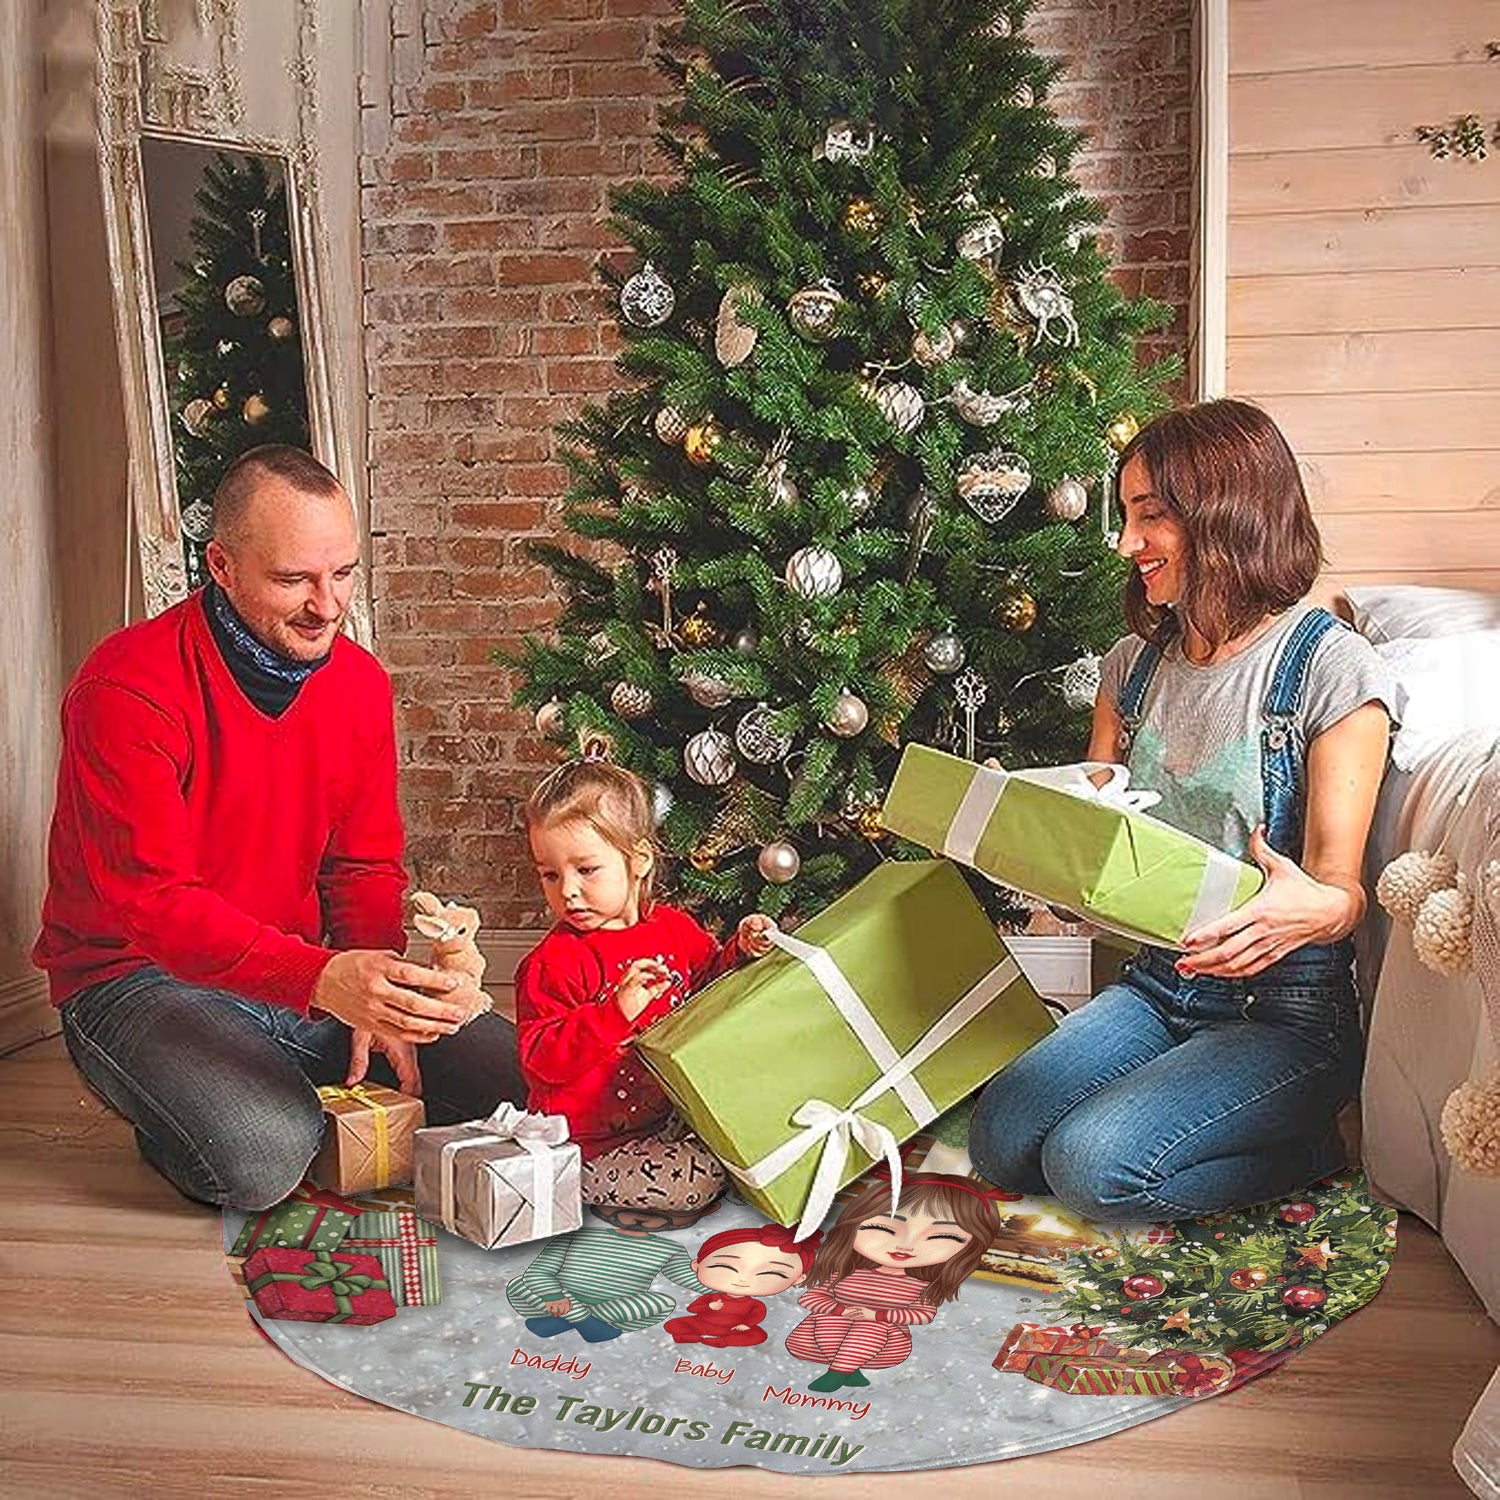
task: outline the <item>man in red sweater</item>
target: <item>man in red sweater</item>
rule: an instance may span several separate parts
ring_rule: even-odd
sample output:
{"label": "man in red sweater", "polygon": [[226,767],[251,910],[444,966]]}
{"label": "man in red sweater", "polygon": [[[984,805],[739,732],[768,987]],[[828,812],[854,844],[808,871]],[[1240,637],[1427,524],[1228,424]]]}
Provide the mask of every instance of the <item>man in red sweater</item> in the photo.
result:
{"label": "man in red sweater", "polygon": [[205,552],[212,582],[178,606],[106,638],[81,667],[62,701],[63,745],[49,849],[49,884],[34,959],[47,973],[68,1049],[84,1078],[134,1125],[142,1156],[193,1199],[254,1209],[278,1202],[297,1184],[319,1143],[323,1119],[314,1085],[363,1079],[376,1050],[374,1076],[425,1097],[432,1123],[474,1118],[523,1095],[510,1024],[478,1009],[450,974],[402,959],[404,884],[390,680],[373,657],[341,632],[360,554],[350,498],[323,464],[297,449],[269,446],[244,455],[227,470],[214,499],[214,537]]}

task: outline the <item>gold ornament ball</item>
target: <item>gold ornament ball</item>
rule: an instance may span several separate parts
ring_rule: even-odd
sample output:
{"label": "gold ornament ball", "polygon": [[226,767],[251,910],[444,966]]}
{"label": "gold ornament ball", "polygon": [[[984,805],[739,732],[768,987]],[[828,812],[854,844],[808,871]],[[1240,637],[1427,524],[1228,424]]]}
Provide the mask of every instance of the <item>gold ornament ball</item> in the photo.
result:
{"label": "gold ornament ball", "polygon": [[715,870],[718,862],[717,857],[711,850],[701,847],[696,847],[689,853],[689,862],[693,869],[701,873],[709,873]]}
{"label": "gold ornament ball", "polygon": [[844,222],[846,229],[853,233],[864,234],[875,234],[879,232],[881,221],[877,208],[868,198],[856,197],[847,202],[844,213]]}
{"label": "gold ornament ball", "polygon": [[712,462],[715,452],[723,440],[723,431],[713,419],[709,419],[689,427],[684,438],[684,451],[690,462],[700,467],[705,467]]}
{"label": "gold ornament ball", "polygon": [[1023,589],[1017,589],[1002,598],[996,617],[1004,628],[1016,634],[1023,634],[1030,630],[1036,622],[1038,610],[1035,598]]}
{"label": "gold ornament ball", "polygon": [[1107,440],[1111,448],[1117,453],[1122,452],[1140,431],[1139,423],[1134,415],[1127,412],[1110,423],[1106,432]]}
{"label": "gold ornament ball", "polygon": [[222,385],[214,391],[212,399],[214,406],[220,410],[227,410],[232,402],[228,385]]}
{"label": "gold ornament ball", "polygon": [[868,840],[875,841],[885,837],[886,831],[883,822],[883,808],[877,804],[872,804],[861,809],[856,819],[856,825],[860,834]]}
{"label": "gold ornament ball", "polygon": [[884,294],[890,286],[890,279],[884,273],[877,271],[867,271],[859,274],[855,281],[862,295],[869,299],[873,300]]}
{"label": "gold ornament ball", "polygon": [[700,601],[693,612],[679,625],[679,633],[682,640],[688,646],[701,649],[717,645],[722,640],[722,632],[717,624],[708,613],[706,603]]}
{"label": "gold ornament ball", "polygon": [[272,339],[278,341],[286,341],[292,338],[296,331],[294,322],[291,318],[284,316],[276,316],[269,320],[267,330]]}
{"label": "gold ornament ball", "polygon": [[271,415],[271,407],[262,394],[254,393],[245,400],[242,409],[243,420],[250,425],[260,425]]}

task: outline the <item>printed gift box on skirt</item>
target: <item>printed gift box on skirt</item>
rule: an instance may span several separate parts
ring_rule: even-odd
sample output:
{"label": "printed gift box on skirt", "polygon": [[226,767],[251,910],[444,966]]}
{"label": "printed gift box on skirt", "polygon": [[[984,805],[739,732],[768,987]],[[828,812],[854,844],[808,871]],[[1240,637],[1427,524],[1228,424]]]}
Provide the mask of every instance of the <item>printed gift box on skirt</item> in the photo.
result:
{"label": "printed gift box on skirt", "polygon": [[333,1193],[302,1184],[282,1203],[251,1216],[241,1230],[230,1253],[235,1257],[246,1257],[259,1249],[270,1247],[330,1251],[338,1248],[360,1211],[355,1205]]}
{"label": "printed gift box on skirt", "polygon": [[[1079,765],[1013,773],[981,766],[920,745],[907,746],[883,808],[883,823],[889,830],[1036,898],[1075,910],[1103,927],[1138,941],[1176,947],[1188,931],[1241,905],[1260,890],[1264,878],[1259,870],[1147,815],[1141,810],[1157,799],[1153,793],[1126,790],[1128,772],[1124,766]],[[1106,771],[1112,779],[1103,789],[1094,787],[1089,771]]]}
{"label": "printed gift box on skirt", "polygon": [[372,1255],[380,1264],[398,1306],[436,1305],[442,1302],[436,1236],[432,1226],[420,1219],[410,1208],[364,1212],[354,1223],[341,1248],[346,1252]]}
{"label": "printed gift box on skirt", "polygon": [[317,1182],[340,1193],[355,1194],[411,1181],[413,1173],[413,1138],[426,1121],[423,1101],[378,1085],[364,1084],[352,1087],[324,1086],[317,1089],[326,1116],[324,1141],[308,1172]]}
{"label": "printed gift box on skirt", "polygon": [[581,1158],[578,1146],[568,1140],[568,1121],[561,1115],[528,1114],[503,1101],[488,1119],[454,1126],[426,1128],[416,1136],[415,1197],[419,1215],[488,1249],[546,1238],[582,1227]]}
{"label": "printed gift box on skirt", "polygon": [[902,1169],[897,1146],[971,1092],[1053,1027],[1051,1018],[1007,951],[957,869],[943,861],[889,862],[792,934],[775,936],[780,949],[715,981],[687,1006],[652,1025],[635,1044],[685,1117],[730,1172],[737,1191],[785,1226],[799,1223],[799,1238],[818,1227],[838,1188],[884,1157],[898,1186]]}
{"label": "printed gift box on skirt", "polygon": [[371,1255],[269,1248],[257,1251],[244,1264],[245,1281],[260,1313],[265,1317],[299,1321],[373,1325],[396,1315],[396,1306],[379,1262]]}
{"label": "printed gift box on skirt", "polygon": [[1025,1373],[1028,1379],[1068,1393],[1082,1395],[1116,1395],[1120,1394],[1165,1395],[1177,1394],[1170,1365],[1057,1354],[1035,1356]]}

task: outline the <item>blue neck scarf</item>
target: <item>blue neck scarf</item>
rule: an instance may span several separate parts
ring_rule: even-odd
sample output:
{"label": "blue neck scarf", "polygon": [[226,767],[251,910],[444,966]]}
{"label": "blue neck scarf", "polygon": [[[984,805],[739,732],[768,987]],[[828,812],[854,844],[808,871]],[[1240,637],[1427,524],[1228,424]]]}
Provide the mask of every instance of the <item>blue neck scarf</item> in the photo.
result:
{"label": "blue neck scarf", "polygon": [[291,659],[270,648],[254,636],[217,584],[210,580],[205,586],[206,613],[212,633],[235,680],[256,707],[276,718],[289,707],[308,678],[328,662],[329,655],[307,662]]}

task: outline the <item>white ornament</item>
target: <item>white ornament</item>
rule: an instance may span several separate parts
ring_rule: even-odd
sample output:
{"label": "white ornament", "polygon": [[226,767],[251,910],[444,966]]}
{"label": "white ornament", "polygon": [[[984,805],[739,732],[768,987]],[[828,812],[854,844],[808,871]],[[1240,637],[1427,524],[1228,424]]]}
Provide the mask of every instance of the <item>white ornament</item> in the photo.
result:
{"label": "white ornament", "polygon": [[[1015,286],[1015,294],[1023,309],[1038,322],[1037,337],[1068,346],[1079,344],[1080,334],[1072,303],[1056,271],[1043,261],[1032,266],[1021,268]],[[1061,335],[1054,333],[1051,325],[1055,320],[1064,326]]]}
{"label": "white ornament", "polygon": [[986,213],[962,231],[957,237],[956,248],[961,257],[980,265],[993,267],[997,265],[1005,244],[1003,229],[997,217],[991,213]]}
{"label": "white ornament", "polygon": [[1081,657],[1069,665],[1062,674],[1061,693],[1068,706],[1075,709],[1092,708],[1096,701],[1101,680],[1100,673],[1101,658],[1091,653]]}
{"label": "white ornament", "polygon": [[1031,469],[1024,456],[1013,452],[994,450],[972,456],[959,471],[956,484],[958,494],[984,522],[995,524],[1009,514],[1033,482]]}
{"label": "white ornament", "polygon": [[534,723],[537,733],[548,738],[559,738],[564,730],[564,713],[563,706],[558,700],[554,699],[538,708],[534,717]]}
{"label": "white ornament", "polygon": [[850,508],[852,517],[856,520],[862,519],[870,512],[876,501],[876,494],[869,482],[861,482],[843,489],[841,497]]}
{"label": "white ornament", "polygon": [[711,728],[699,732],[689,739],[684,749],[684,769],[693,780],[703,785],[713,786],[725,784],[735,776],[736,764],[731,740],[721,730]]}
{"label": "white ornament", "polygon": [[1435,891],[1424,900],[1413,924],[1412,940],[1416,956],[1427,967],[1448,977],[1467,972],[1472,966],[1473,896],[1465,877],[1459,874],[1455,888]]}
{"label": "white ornament", "polygon": [[869,714],[867,705],[857,695],[843,690],[838,696],[833,709],[824,723],[837,736],[845,738],[852,737],[862,732],[868,723]]}
{"label": "white ornament", "polygon": [[1436,892],[1454,887],[1457,881],[1458,868],[1456,859],[1448,853],[1413,850],[1400,855],[1386,866],[1377,880],[1376,893],[1378,902],[1391,917],[1406,924],[1413,924],[1426,899]]}
{"label": "white ornament", "polygon": [[834,162],[863,160],[872,153],[875,143],[875,130],[873,125],[868,123],[857,126],[846,120],[840,119],[832,122],[827,128],[823,142],[814,149],[814,157]]}
{"label": "white ornament", "polygon": [[756,764],[771,764],[782,760],[792,748],[792,737],[777,727],[776,712],[762,702],[742,717],[736,728],[734,738],[737,750],[746,760]]}
{"label": "white ornament", "polygon": [[642,269],[627,279],[620,292],[620,309],[626,321],[638,328],[653,328],[664,324],[670,317],[675,307],[675,294],[671,286],[656,270],[653,264],[648,260]]}
{"label": "white ornament", "polygon": [[732,687],[721,679],[703,671],[691,671],[683,676],[683,683],[695,703],[704,708],[717,709],[726,705],[734,697]]}
{"label": "white ornament", "polygon": [[748,626],[735,633],[731,640],[731,647],[738,655],[753,656],[759,648],[759,636],[753,628]]}
{"label": "white ornament", "polygon": [[996,393],[971,387],[965,379],[956,382],[947,400],[961,419],[970,425],[982,427],[992,425],[1004,416],[1024,413],[1030,409],[1031,382],[1006,393]]}
{"label": "white ornament", "polygon": [[627,719],[637,719],[649,714],[654,704],[654,698],[649,688],[622,680],[615,685],[611,693],[611,708],[621,717]]}
{"label": "white ornament", "polygon": [[922,424],[925,414],[925,401],[920,391],[910,383],[897,381],[877,387],[873,393],[874,403],[892,426],[901,434],[909,434]]}
{"label": "white ornament", "polygon": [[656,783],[652,789],[652,807],[654,824],[659,827],[670,814],[675,804],[674,795],[664,783]]}
{"label": "white ornament", "polygon": [[795,878],[800,869],[800,855],[794,846],[785,840],[776,840],[762,848],[757,859],[757,867],[761,875],[768,883],[783,884]]}
{"label": "white ornament", "polygon": [[943,631],[931,637],[923,649],[923,658],[928,669],[940,675],[950,675],[962,669],[966,659],[966,651],[963,641],[952,631]]}
{"label": "white ornament", "polygon": [[1061,522],[1072,522],[1081,518],[1086,512],[1088,504],[1088,491],[1080,481],[1065,475],[1049,490],[1046,505],[1049,515]]}
{"label": "white ornament", "polygon": [[211,505],[201,500],[194,500],[184,508],[181,514],[181,525],[183,533],[193,542],[206,543],[213,535],[213,510]]}
{"label": "white ornament", "polygon": [[839,592],[843,580],[842,567],[836,555],[828,549],[820,546],[809,546],[794,553],[788,561],[785,570],[785,580],[789,588],[801,598],[812,600],[831,597]]}

